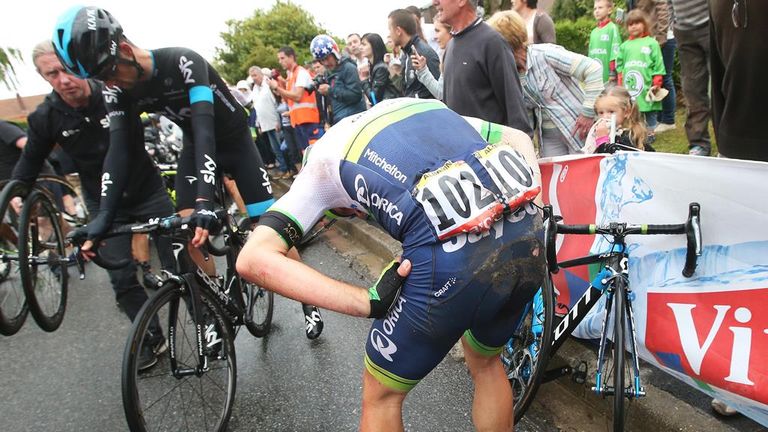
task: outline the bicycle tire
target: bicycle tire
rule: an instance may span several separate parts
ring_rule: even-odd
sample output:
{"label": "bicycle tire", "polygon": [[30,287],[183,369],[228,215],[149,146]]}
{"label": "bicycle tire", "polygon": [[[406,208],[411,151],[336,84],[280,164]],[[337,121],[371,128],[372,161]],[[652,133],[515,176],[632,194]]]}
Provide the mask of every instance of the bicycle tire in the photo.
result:
{"label": "bicycle tire", "polygon": [[[517,423],[525,414],[535,397],[550,358],[553,339],[554,303],[555,295],[550,273],[546,272],[541,288],[521,319],[513,337],[502,350],[502,359],[508,379],[513,391],[514,409],[514,418]],[[534,331],[535,324],[541,327]],[[540,332],[540,336],[536,336],[535,332]]]}
{"label": "bicycle tire", "polygon": [[613,431],[623,431],[625,420],[625,393],[624,389],[625,383],[625,344],[624,339],[625,333],[625,293],[624,282],[622,278],[618,276],[615,283],[616,285],[614,295],[614,317],[613,374],[614,397],[613,404]]}
{"label": "bicycle tire", "polygon": [[[169,282],[144,304],[133,324],[124,353],[122,369],[122,393],[124,410],[130,430],[142,432],[150,430],[179,430],[184,423],[183,430],[220,431],[226,430],[234,402],[236,386],[236,362],[234,338],[230,325],[213,295],[204,289],[198,290],[203,316],[210,320],[211,324],[203,323],[200,328],[205,345],[204,352],[209,359],[208,370],[198,376],[194,373],[176,379],[171,369],[170,356],[174,354],[179,367],[194,368],[198,361],[196,340],[197,328],[188,306],[190,297],[189,288],[176,282]],[[144,343],[149,343],[145,337],[154,317],[166,326],[168,351],[158,357],[158,363],[153,368],[140,373],[138,369],[140,354]],[[161,395],[159,400],[153,401],[150,395],[153,391]],[[187,413],[187,409],[193,404],[193,400],[201,402]],[[221,376],[223,383],[220,387],[213,381]],[[209,326],[216,333],[208,333]]]}
{"label": "bicycle tire", "polygon": [[[40,328],[48,332],[52,332],[58,329],[62,322],[65,314],[68,290],[68,274],[66,264],[61,263],[61,258],[66,256],[63,236],[59,222],[59,215],[53,202],[41,191],[33,190],[25,201],[20,215],[18,248],[19,254],[19,268],[22,284],[30,312]],[[41,241],[41,226],[50,227],[51,231],[45,240]]]}
{"label": "bicycle tire", "polygon": [[55,204],[55,197],[49,189],[45,187],[44,183],[54,183],[60,186],[64,189],[62,193],[73,197],[75,206],[79,206],[81,213],[79,215],[76,208],[74,213],[69,211],[65,208],[60,208],[60,210],[68,222],[72,223],[76,227],[87,224],[89,220],[89,215],[86,203],[82,196],[70,182],[65,178],[61,176],[49,174],[42,174],[38,176],[36,183],[36,188],[42,189]]}
{"label": "bicycle tire", "polygon": [[[274,293],[253,283],[247,281],[240,277],[239,280],[243,294],[244,306],[244,323],[251,334],[256,337],[265,337],[270,331],[274,308]],[[257,311],[263,311],[263,313],[257,313]]]}
{"label": "bicycle tire", "polygon": [[3,238],[3,253],[8,255],[8,259],[1,262],[3,277],[0,281],[0,334],[7,336],[15,335],[24,324],[28,315],[28,305],[18,271],[14,266],[12,256],[18,257],[18,216],[9,205],[13,198],[26,196],[27,186],[18,181],[2,181],[0,185],[4,185],[0,193],[0,233],[7,238]]}

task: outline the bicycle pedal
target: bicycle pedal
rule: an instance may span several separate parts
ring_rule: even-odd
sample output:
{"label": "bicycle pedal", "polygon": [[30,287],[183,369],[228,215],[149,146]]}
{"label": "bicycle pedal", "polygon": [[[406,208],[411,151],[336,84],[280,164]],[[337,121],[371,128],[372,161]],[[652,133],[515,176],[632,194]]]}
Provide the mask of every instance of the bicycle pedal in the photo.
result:
{"label": "bicycle pedal", "polygon": [[573,370],[571,377],[574,382],[578,384],[585,384],[588,370],[588,366],[586,361],[581,361]]}

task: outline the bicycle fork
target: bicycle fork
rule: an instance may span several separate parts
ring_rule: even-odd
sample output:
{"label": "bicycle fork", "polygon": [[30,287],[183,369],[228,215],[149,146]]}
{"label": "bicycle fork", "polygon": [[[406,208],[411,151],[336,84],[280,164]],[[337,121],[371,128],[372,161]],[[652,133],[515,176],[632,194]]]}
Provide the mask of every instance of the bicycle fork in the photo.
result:
{"label": "bicycle fork", "polygon": [[[623,283],[624,290],[617,290],[616,278],[623,278],[628,281],[628,272],[624,263],[621,274],[609,266],[604,267],[611,273],[609,277],[600,280],[604,273],[600,273],[593,282],[593,286],[602,286],[606,296],[606,313],[603,321],[598,356],[598,361],[595,386],[590,389],[598,395],[607,396],[616,394],[616,389],[606,384],[604,379],[605,375],[604,368],[606,364],[605,357],[607,343],[607,326],[610,319],[614,298],[616,294],[625,296],[623,303],[626,315],[626,323],[619,323],[614,316],[614,326],[628,325],[631,336],[630,341],[633,375],[631,383],[623,389],[624,397],[633,398],[638,398],[646,395],[645,389],[641,384],[639,366],[639,357],[637,353],[637,349],[635,323],[632,303],[635,294],[628,288],[628,284]],[[615,373],[624,373],[623,368]],[[616,347],[613,349],[627,349],[624,347]]]}

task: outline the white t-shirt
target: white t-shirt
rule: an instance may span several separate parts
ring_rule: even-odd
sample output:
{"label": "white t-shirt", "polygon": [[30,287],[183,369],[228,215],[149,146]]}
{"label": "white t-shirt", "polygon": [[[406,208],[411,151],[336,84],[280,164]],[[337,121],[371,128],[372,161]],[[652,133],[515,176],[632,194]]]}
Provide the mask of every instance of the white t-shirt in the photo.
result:
{"label": "white t-shirt", "polygon": [[280,120],[277,110],[276,98],[269,87],[266,77],[262,82],[262,86],[254,86],[252,93],[253,108],[255,109],[257,117],[256,121],[259,128],[264,132],[276,129],[278,127]]}

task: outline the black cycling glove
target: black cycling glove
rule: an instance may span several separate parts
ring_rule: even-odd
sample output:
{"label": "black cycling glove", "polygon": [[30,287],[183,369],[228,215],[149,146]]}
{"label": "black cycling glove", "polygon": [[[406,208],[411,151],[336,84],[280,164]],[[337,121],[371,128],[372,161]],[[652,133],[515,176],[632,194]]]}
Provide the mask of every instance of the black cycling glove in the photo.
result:
{"label": "black cycling glove", "polygon": [[104,215],[99,215],[86,225],[77,228],[68,234],[68,238],[72,240],[73,244],[82,245],[86,240],[90,240],[95,243],[98,243],[101,238],[107,233],[111,225],[111,224]]}
{"label": "black cycling glove", "polygon": [[195,211],[190,221],[192,225],[203,228],[212,234],[216,234],[221,227],[221,222],[213,209],[213,203],[206,200],[196,202]]}
{"label": "black cycling glove", "polygon": [[373,286],[368,289],[371,313],[368,317],[377,319],[385,317],[394,304],[400,293],[405,277],[401,276],[397,273],[400,263],[394,260],[389,266],[384,269],[379,278]]}

